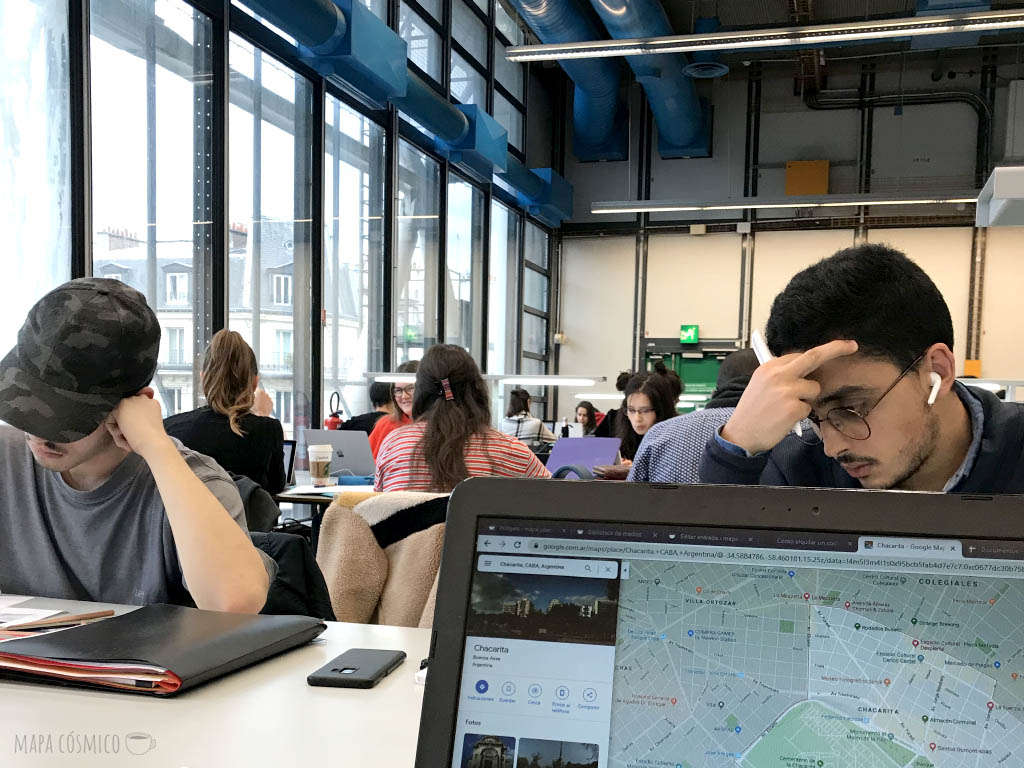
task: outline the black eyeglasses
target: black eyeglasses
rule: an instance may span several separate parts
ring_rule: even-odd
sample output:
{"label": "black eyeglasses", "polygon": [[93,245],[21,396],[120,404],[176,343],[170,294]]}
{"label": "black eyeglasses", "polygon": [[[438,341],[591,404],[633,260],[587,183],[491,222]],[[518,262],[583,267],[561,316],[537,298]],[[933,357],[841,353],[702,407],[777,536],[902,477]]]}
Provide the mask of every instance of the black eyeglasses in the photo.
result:
{"label": "black eyeglasses", "polygon": [[810,423],[813,433],[819,441],[821,438],[820,426],[825,420],[839,433],[853,440],[868,440],[871,435],[871,429],[867,417],[882,401],[904,378],[907,374],[914,370],[924,357],[924,352],[908,366],[870,407],[862,413],[852,408],[844,407],[833,408],[826,413],[824,418],[816,417],[813,413],[807,417],[806,421]]}
{"label": "black eyeglasses", "polygon": [[392,386],[392,393],[395,398],[397,398],[403,394],[408,397],[413,397],[415,393],[415,384],[411,384],[403,387],[397,386]]}

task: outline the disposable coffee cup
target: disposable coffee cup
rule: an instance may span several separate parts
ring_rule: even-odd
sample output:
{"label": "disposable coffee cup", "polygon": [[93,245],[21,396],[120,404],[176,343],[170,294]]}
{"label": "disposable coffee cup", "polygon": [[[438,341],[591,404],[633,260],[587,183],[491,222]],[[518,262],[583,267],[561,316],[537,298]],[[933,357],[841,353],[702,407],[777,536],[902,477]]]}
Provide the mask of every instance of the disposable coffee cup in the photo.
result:
{"label": "disposable coffee cup", "polygon": [[308,451],[311,479],[312,484],[317,487],[330,485],[330,465],[333,449],[331,445],[309,445]]}

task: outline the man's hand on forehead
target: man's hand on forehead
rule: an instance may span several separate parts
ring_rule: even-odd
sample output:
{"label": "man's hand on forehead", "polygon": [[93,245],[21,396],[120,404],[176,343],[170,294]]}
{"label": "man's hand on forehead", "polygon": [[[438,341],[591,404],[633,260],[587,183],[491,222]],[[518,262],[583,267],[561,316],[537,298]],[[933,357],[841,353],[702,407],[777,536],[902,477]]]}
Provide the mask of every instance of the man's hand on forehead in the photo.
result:
{"label": "man's hand on forehead", "polygon": [[790,354],[765,362],[756,369],[733,415],[722,431],[722,437],[754,454],[770,450],[787,435],[795,423],[807,417],[811,411],[811,404],[820,396],[821,386],[808,377],[826,363],[857,353],[858,346],[855,341],[835,340],[803,352]]}

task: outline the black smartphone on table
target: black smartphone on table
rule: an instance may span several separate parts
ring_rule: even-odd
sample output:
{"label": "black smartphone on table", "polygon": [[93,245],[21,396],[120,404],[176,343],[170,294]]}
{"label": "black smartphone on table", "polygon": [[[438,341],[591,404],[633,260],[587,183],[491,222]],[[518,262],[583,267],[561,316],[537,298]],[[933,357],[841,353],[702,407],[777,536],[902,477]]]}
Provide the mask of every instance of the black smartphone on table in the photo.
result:
{"label": "black smartphone on table", "polygon": [[404,662],[406,655],[404,651],[369,649],[350,649],[307,677],[307,683],[312,686],[322,686],[356,688],[371,688]]}

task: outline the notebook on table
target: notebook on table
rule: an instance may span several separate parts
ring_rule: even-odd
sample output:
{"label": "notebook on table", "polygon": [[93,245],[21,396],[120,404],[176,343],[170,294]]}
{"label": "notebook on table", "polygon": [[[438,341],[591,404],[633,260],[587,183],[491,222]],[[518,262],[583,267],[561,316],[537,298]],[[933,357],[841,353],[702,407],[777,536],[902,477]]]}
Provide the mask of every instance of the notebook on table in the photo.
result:
{"label": "notebook on table", "polygon": [[597,466],[613,465],[617,462],[621,443],[620,438],[577,437],[560,438],[555,444],[546,463],[547,469],[553,473],[562,467],[571,466],[579,466],[591,471]]}
{"label": "notebook on table", "polygon": [[322,621],[302,616],[269,616],[209,611],[158,603],[91,624],[36,637],[11,640],[0,644],[0,675],[35,681],[79,685],[163,696],[170,696],[313,640],[327,627]]}
{"label": "notebook on table", "polygon": [[1024,522],[1021,498],[861,491],[590,483],[473,479],[457,487],[451,497],[416,767],[474,768],[478,765],[608,768],[725,766],[743,768],[902,766],[909,768],[1019,764],[1024,750]]}

